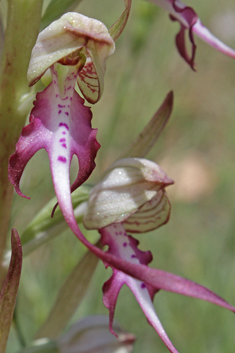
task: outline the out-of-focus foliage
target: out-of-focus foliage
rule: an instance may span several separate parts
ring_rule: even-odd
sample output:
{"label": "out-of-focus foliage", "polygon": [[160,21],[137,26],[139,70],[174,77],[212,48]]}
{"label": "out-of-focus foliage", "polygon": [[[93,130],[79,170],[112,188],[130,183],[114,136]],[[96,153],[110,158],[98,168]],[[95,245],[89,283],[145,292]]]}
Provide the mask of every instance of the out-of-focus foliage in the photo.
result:
{"label": "out-of-focus foliage", "polygon": [[[93,108],[93,126],[99,128],[98,139],[102,146],[96,159],[97,167],[91,178],[91,182],[95,182],[106,168],[122,154],[152,116],[169,90],[174,90],[175,103],[172,116],[156,147],[146,156],[157,162],[176,183],[168,189],[172,207],[172,214],[169,223],[156,231],[144,235],[141,240],[142,250],[151,250],[154,256],[153,265],[203,284],[234,304],[235,283],[234,279],[235,263],[235,223],[234,219],[235,205],[234,197],[235,191],[234,177],[235,171],[235,118],[234,82],[235,62],[212,49],[197,38],[197,73],[193,72],[178,55],[174,42],[174,37],[179,28],[177,23],[172,24],[165,12],[146,2],[134,0],[130,18],[126,28],[116,43],[116,53],[108,59],[104,94],[100,102]],[[46,318],[63,282],[84,253],[84,248],[68,229],[59,237],[38,249],[24,261],[18,304],[18,317],[22,324],[24,337],[29,341]],[[234,335],[235,319],[232,313],[204,302],[167,293],[159,292],[154,301],[159,316],[172,341],[180,352],[191,352],[234,353],[235,341]],[[30,163],[22,180],[22,187],[31,197],[31,201],[15,197],[12,221],[21,234],[26,224],[54,195],[48,162],[42,150]],[[117,306],[116,317],[120,324],[137,336],[134,353],[168,352],[166,348],[146,321],[128,288],[123,288]],[[233,0],[207,2],[200,0],[188,0],[187,4],[192,5],[205,25],[230,46],[235,47],[235,6]],[[110,272],[100,262],[83,302],[73,319],[92,314],[108,314],[102,302],[101,284],[109,277]],[[79,12],[103,21],[109,28],[123,10],[123,1],[107,0],[84,0],[78,8]],[[16,333],[13,329],[7,353],[16,351],[19,347]],[[84,231],[90,240],[96,240],[98,233]],[[74,178],[77,165],[73,163],[72,168]]]}

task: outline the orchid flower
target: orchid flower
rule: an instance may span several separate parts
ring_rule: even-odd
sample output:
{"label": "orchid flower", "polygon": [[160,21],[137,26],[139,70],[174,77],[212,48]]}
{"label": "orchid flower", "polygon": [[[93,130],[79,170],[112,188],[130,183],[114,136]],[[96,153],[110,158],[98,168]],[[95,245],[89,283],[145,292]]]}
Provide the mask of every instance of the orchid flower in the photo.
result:
{"label": "orchid flower", "polygon": [[[121,287],[125,284],[130,288],[149,322],[154,328],[171,353],[178,352],[170,341],[156,313],[152,302],[155,294],[161,289],[209,301],[235,312],[235,308],[230,305],[211,291],[193,282],[163,271],[147,267],[152,260],[152,255],[150,251],[144,252],[138,249],[139,242],[127,233],[144,233],[157,228],[169,221],[170,209],[170,204],[164,188],[173,183],[173,182],[156,163],[147,160],[135,158],[126,158],[115,163],[109,168],[104,177],[91,191],[86,212],[83,221],[86,228],[99,230],[103,245],[108,245],[109,249],[103,259],[106,266],[111,266],[113,270],[112,277],[103,285],[103,303],[109,310],[110,324],[110,331],[115,334],[112,327],[116,303]],[[115,264],[111,258],[115,256],[117,260]]]}
{"label": "orchid flower", "polygon": [[[14,186],[18,194],[24,197],[19,187],[21,176],[27,163],[39,149],[45,148],[49,157],[52,177],[57,198],[62,210],[71,206],[71,196],[70,191],[76,189],[88,178],[95,166],[94,158],[100,146],[96,139],[96,130],[91,127],[92,114],[89,107],[84,105],[84,101],[75,90],[76,82],[86,100],[90,103],[96,103],[100,98],[103,92],[104,78],[107,57],[112,54],[115,48],[114,42],[104,24],[97,20],[89,18],[77,13],[67,13],[58,20],[54,22],[41,32],[33,49],[27,75],[30,87],[34,84],[50,69],[52,81],[44,91],[37,94],[33,109],[30,114],[30,123],[23,129],[14,153],[9,159],[9,179]],[[77,157],[79,162],[79,171],[77,177],[70,190],[69,168],[74,153]]]}
{"label": "orchid flower", "polygon": [[[204,27],[195,11],[191,7],[184,5],[181,1],[177,0],[147,0],[161,7],[169,13],[171,20],[179,22],[181,27],[179,32],[176,36],[176,45],[179,53],[188,64],[189,64],[193,70],[195,66],[194,58],[195,60],[196,47],[194,37],[194,33],[198,36],[204,41],[211,46],[228,56],[235,58],[235,50],[226,45],[216,37],[205,27]],[[185,33],[188,29],[189,35],[189,39],[191,43],[192,47],[191,51],[191,55],[188,55],[186,47],[185,38]]]}

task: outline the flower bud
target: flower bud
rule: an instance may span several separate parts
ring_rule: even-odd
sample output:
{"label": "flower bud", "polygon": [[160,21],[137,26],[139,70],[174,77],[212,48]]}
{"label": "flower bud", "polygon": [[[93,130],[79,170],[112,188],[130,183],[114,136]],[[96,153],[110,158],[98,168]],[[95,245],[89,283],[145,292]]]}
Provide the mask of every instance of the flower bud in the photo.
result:
{"label": "flower bud", "polygon": [[91,190],[88,203],[88,206],[83,219],[85,227],[89,229],[101,229],[113,223],[118,223],[123,222],[148,202],[154,198],[158,193],[162,193],[165,187],[173,183],[173,182],[157,164],[151,161],[145,159],[131,158],[127,158],[116,162],[109,168],[101,181]]}

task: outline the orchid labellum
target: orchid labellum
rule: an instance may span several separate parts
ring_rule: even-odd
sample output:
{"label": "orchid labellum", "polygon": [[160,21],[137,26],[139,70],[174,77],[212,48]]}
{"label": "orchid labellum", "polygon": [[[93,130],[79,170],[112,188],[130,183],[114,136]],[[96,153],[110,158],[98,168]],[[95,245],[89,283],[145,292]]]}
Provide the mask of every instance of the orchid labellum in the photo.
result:
{"label": "orchid labellum", "polygon": [[96,103],[100,98],[103,92],[104,78],[107,57],[112,54],[115,48],[114,42],[104,24],[97,20],[89,18],[77,13],[67,13],[58,20],[54,22],[41,32],[33,49],[28,71],[28,79],[30,87],[34,84],[50,69],[52,80],[48,87],[44,91],[37,94],[33,109],[30,114],[30,123],[24,128],[17,144],[15,153],[11,157],[9,163],[9,178],[19,195],[24,196],[20,190],[19,184],[24,168],[32,156],[40,149],[45,148],[49,157],[52,176],[55,190],[58,201],[62,210],[71,206],[69,169],[73,154],[77,156],[79,163],[79,170],[76,180],[71,187],[72,191],[82,184],[90,175],[95,166],[94,158],[100,146],[96,139],[96,130],[92,129],[91,124],[92,115],[89,107],[85,106],[84,102],[75,89],[76,82],[86,100],[90,103]]}
{"label": "orchid labellum", "polygon": [[[149,322],[154,328],[171,353],[178,353],[168,337],[156,313],[152,302],[155,294],[161,289],[209,301],[235,312],[235,308],[207,289],[193,282],[163,271],[147,267],[152,260],[152,255],[150,251],[144,252],[138,249],[139,242],[127,233],[144,233],[159,227],[168,221],[170,213],[170,204],[164,188],[173,183],[173,182],[156,163],[147,160],[135,158],[127,158],[114,163],[107,171],[103,178],[91,191],[86,212],[83,221],[86,228],[99,230],[103,245],[108,245],[109,249],[103,259],[106,266],[111,266],[113,270],[112,277],[103,285],[103,303],[109,309],[110,317],[110,331],[115,334],[112,327],[116,303],[121,288],[125,284],[130,288]],[[116,257],[116,261],[112,260]]]}
{"label": "orchid labellum", "polygon": [[[195,65],[194,58],[195,60],[196,47],[194,37],[194,33],[198,36],[204,41],[211,46],[218,50],[224,54],[229,56],[235,59],[235,50],[226,45],[212,34],[201,22],[196,13],[191,7],[187,6],[178,0],[147,0],[161,7],[167,11],[170,15],[171,20],[179,22],[181,27],[179,32],[176,36],[176,45],[179,53],[188,64],[189,64],[193,70]],[[185,33],[187,30],[189,33],[189,39],[192,45],[191,56],[187,52],[185,40]]]}

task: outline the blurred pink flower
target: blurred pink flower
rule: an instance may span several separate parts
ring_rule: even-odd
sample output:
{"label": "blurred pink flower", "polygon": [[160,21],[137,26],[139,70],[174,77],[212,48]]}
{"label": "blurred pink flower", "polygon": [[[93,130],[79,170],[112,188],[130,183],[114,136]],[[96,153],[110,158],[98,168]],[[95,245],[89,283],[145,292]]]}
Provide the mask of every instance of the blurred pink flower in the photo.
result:
{"label": "blurred pink flower", "polygon": [[[235,59],[235,50],[234,50],[225,44],[216,37],[205,27],[204,27],[195,11],[191,7],[184,5],[181,1],[177,0],[147,0],[161,7],[169,13],[171,20],[179,22],[181,27],[179,32],[176,36],[176,45],[180,55],[181,55],[186,62],[190,65],[192,69],[195,69],[195,60],[196,47],[194,37],[194,33],[198,36],[204,41],[208,44],[224,54],[229,56]],[[185,38],[185,32],[188,31],[189,39],[191,43],[191,54],[187,53]]]}

